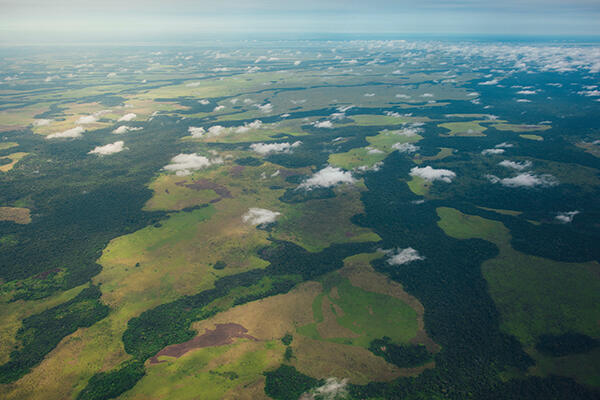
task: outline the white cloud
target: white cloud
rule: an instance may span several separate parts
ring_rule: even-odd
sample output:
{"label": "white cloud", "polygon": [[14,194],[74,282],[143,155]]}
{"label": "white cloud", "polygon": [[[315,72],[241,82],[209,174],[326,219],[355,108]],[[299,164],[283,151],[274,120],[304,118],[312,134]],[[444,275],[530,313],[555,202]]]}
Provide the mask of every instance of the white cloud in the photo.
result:
{"label": "white cloud", "polygon": [[96,147],[92,150],[88,152],[88,154],[107,155],[108,155],[120,152],[125,149],[123,141],[117,141],[113,143],[112,143],[102,146],[98,146]]}
{"label": "white cloud", "polygon": [[411,96],[404,94],[396,94],[395,97],[397,98],[406,99],[410,99],[411,97]]}
{"label": "white cloud", "polygon": [[202,100],[198,100],[199,103],[203,105],[207,105],[210,104],[210,101],[205,99],[200,99]]}
{"label": "white cloud", "polygon": [[384,152],[378,149],[374,148],[367,148],[367,154],[383,154]]}
{"label": "white cloud", "polygon": [[501,179],[496,176],[492,175],[485,175],[492,183],[499,183],[507,187],[534,187],[538,186],[545,187],[554,186],[558,184],[556,178],[551,175],[547,174],[541,175],[536,175],[529,173],[523,173],[511,178],[505,178]]}
{"label": "white cloud", "polygon": [[431,93],[425,93],[421,95],[421,97],[426,98],[431,98],[435,96]]}
{"label": "white cloud", "polygon": [[494,155],[501,154],[505,152],[505,150],[501,148],[494,148],[492,149],[485,149],[480,153],[483,155]]}
{"label": "white cloud", "polygon": [[343,170],[339,168],[329,166],[317,172],[310,178],[299,185],[299,188],[312,189],[316,187],[332,187],[344,183],[354,183],[355,181],[351,172]]}
{"label": "white cloud", "polygon": [[33,121],[33,126],[45,126],[50,124],[53,120],[49,119],[37,119]]}
{"label": "white cloud", "polygon": [[527,161],[521,162],[521,163],[508,160],[503,160],[503,161],[499,163],[499,165],[504,167],[513,169],[521,171],[530,168],[532,165],[531,161]]}
{"label": "white cloud", "polygon": [[298,400],[313,400],[317,399],[328,400],[336,400],[346,398],[348,394],[347,383],[348,385],[348,379],[344,379],[340,380],[333,378],[327,378],[323,385],[303,394]]}
{"label": "white cloud", "polygon": [[373,93],[365,93],[364,96],[367,97],[373,97],[377,94]]}
{"label": "white cloud", "polygon": [[242,126],[235,128],[235,132],[238,133],[244,133],[253,130],[261,128],[263,124],[261,120],[256,120],[250,123],[246,123]]}
{"label": "white cloud", "polygon": [[126,114],[120,118],[119,117],[118,122],[127,122],[132,120],[137,117],[135,113],[129,113],[127,114]]}
{"label": "white cloud", "polygon": [[181,153],[171,159],[171,163],[163,168],[168,171],[174,171],[178,175],[189,175],[191,171],[206,168],[212,165],[224,163],[222,159],[218,157],[213,159],[208,159],[207,157],[201,156],[195,153],[189,154]]}
{"label": "white cloud", "polygon": [[587,91],[581,91],[577,93],[579,94],[590,97],[596,97],[600,96],[600,90],[591,90]]}
{"label": "white cloud", "polygon": [[510,148],[514,147],[514,145],[510,143],[507,142],[503,142],[495,146],[495,148]]}
{"label": "white cloud", "polygon": [[276,218],[282,213],[268,210],[269,209],[255,208],[250,208],[242,217],[243,221],[251,225],[260,225],[267,224],[275,222]]}
{"label": "white cloud", "polygon": [[498,80],[496,79],[491,79],[493,80],[483,81],[485,82],[480,82],[479,85],[496,85],[498,84]]}
{"label": "white cloud", "polygon": [[333,124],[331,121],[327,120],[323,121],[321,121],[313,123],[314,126],[318,128],[325,128],[329,129],[333,128]]}
{"label": "white cloud", "polygon": [[222,105],[220,105],[216,106],[213,110],[213,112],[217,112],[225,109],[226,107]]}
{"label": "white cloud", "polygon": [[295,148],[301,145],[301,141],[297,141],[291,144],[289,143],[255,143],[249,146],[252,150],[262,155],[273,153],[289,153]]}
{"label": "white cloud", "polygon": [[194,139],[195,138],[199,138],[203,136],[206,132],[206,130],[202,127],[196,127],[190,126],[189,128],[188,126],[188,131]]}
{"label": "white cloud", "polygon": [[555,219],[562,223],[568,223],[572,222],[575,215],[579,214],[581,212],[579,211],[570,211],[568,212],[561,212],[556,215]]}
{"label": "white cloud", "polygon": [[112,78],[117,76],[118,75],[114,72],[109,73],[107,74],[107,78]]}
{"label": "white cloud", "polygon": [[191,82],[193,83],[188,83],[184,86],[189,87],[197,87],[201,85],[201,82]]}
{"label": "white cloud", "polygon": [[401,153],[412,153],[417,151],[421,148],[418,146],[416,146],[410,143],[396,143],[391,146],[393,150],[394,149],[397,150]]}
{"label": "white cloud", "polygon": [[112,131],[112,133],[117,134],[122,134],[133,131],[138,131],[143,129],[140,127],[133,127],[122,125],[124,126],[119,126],[119,127]]}
{"label": "white cloud", "polygon": [[270,113],[273,109],[273,108],[272,104],[268,103],[267,103],[263,105],[256,105],[257,108],[263,113]]}
{"label": "white cloud", "polygon": [[411,137],[418,135],[422,130],[418,128],[405,128],[401,130],[398,130],[390,131],[391,134],[402,136]]}
{"label": "white cloud", "polygon": [[420,255],[417,250],[411,247],[402,249],[398,248],[391,250],[384,250],[382,251],[388,255],[387,263],[394,266],[401,265],[414,261],[421,260],[425,259],[425,257]]}
{"label": "white cloud", "polygon": [[438,180],[448,183],[451,183],[456,176],[456,175],[453,171],[445,169],[435,169],[430,166],[427,166],[422,168],[418,167],[413,167],[410,172],[410,176],[416,176],[422,178],[431,182]]}
{"label": "white cloud", "polygon": [[87,116],[82,116],[75,122],[78,124],[91,124],[97,122],[98,118],[94,115],[89,115]]}
{"label": "white cloud", "polygon": [[80,126],[61,132],[55,133],[46,136],[46,139],[63,138],[77,138],[82,136],[81,134],[86,130]]}
{"label": "white cloud", "polygon": [[517,99],[516,102],[523,103],[531,103],[531,100],[527,99]]}
{"label": "white cloud", "polygon": [[218,136],[226,132],[227,130],[228,129],[220,125],[214,125],[209,128],[205,135],[207,137],[213,137]]}
{"label": "white cloud", "polygon": [[526,95],[532,95],[537,94],[537,91],[535,90],[521,90],[517,92],[517,94]]}

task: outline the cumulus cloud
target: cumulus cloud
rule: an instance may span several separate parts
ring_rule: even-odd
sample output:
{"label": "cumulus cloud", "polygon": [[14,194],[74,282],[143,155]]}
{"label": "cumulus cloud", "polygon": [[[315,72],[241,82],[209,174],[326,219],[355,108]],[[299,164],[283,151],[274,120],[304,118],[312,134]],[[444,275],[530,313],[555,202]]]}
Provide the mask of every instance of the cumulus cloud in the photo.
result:
{"label": "cumulus cloud", "polygon": [[238,133],[244,133],[253,130],[261,128],[263,124],[261,120],[256,120],[250,123],[246,123],[242,126],[235,128],[235,132]]}
{"label": "cumulus cloud", "polygon": [[485,82],[480,82],[479,85],[497,85],[499,81],[496,79],[491,79],[493,80],[483,81]]}
{"label": "cumulus cloud", "polygon": [[499,163],[499,165],[504,167],[513,169],[521,171],[530,168],[532,165],[531,161],[527,161],[521,162],[521,163],[508,160],[503,160],[503,161]]}
{"label": "cumulus cloud", "polygon": [[510,143],[507,142],[503,142],[495,146],[495,148],[510,148],[514,147],[514,145]]}
{"label": "cumulus cloud", "polygon": [[537,91],[535,90],[521,90],[517,92],[517,94],[526,95],[533,95],[537,93]]}
{"label": "cumulus cloud", "polygon": [[403,128],[405,129],[390,131],[392,134],[400,136],[413,137],[419,134],[422,130],[418,128]]}
{"label": "cumulus cloud", "polygon": [[219,157],[212,159],[193,153],[189,154],[182,153],[172,158],[170,164],[164,167],[165,170],[174,172],[178,175],[189,175],[192,171],[206,168],[212,165],[223,163],[223,160]]}
{"label": "cumulus cloud", "polygon": [[580,213],[580,211],[569,211],[567,212],[559,212],[555,217],[556,220],[562,223],[571,223],[576,215]]}
{"label": "cumulus cloud", "polygon": [[112,133],[117,134],[122,134],[133,131],[138,131],[142,129],[141,127],[133,127],[122,125],[124,126],[119,126],[119,127],[112,131]]}
{"label": "cumulus cloud", "polygon": [[445,169],[435,169],[430,166],[427,166],[422,168],[418,167],[413,167],[410,171],[410,176],[416,176],[431,182],[438,180],[448,183],[451,183],[456,176],[456,175],[453,171]]}
{"label": "cumulus cloud", "polygon": [[50,124],[53,120],[49,119],[38,119],[33,121],[33,126],[45,126]]}
{"label": "cumulus cloud", "polygon": [[347,384],[348,386],[348,379],[337,380],[339,379],[332,377],[327,379],[323,385],[303,394],[298,400],[313,400],[317,399],[330,400],[334,400],[346,398],[348,394]]}
{"label": "cumulus cloud", "polygon": [[273,223],[281,213],[268,210],[269,209],[255,208],[251,208],[242,216],[243,222],[252,225],[261,225]]}
{"label": "cumulus cloud", "polygon": [[299,188],[303,188],[309,190],[318,187],[331,187],[345,183],[354,183],[355,181],[351,172],[343,170],[339,168],[329,166],[317,172],[311,177],[299,185]]}
{"label": "cumulus cloud", "polygon": [[135,113],[129,113],[127,114],[126,114],[120,118],[119,117],[118,122],[127,122],[132,120],[137,117]]}
{"label": "cumulus cloud", "polygon": [[329,129],[333,128],[333,124],[331,121],[327,120],[323,121],[321,121],[313,123],[314,126],[318,128],[325,128]]}
{"label": "cumulus cloud", "polygon": [[80,126],[61,132],[54,133],[47,136],[46,135],[46,139],[65,138],[77,138],[82,136],[82,133],[86,130]]}
{"label": "cumulus cloud", "polygon": [[387,254],[388,258],[387,260],[388,264],[395,266],[404,264],[419,260],[425,259],[425,257],[420,255],[418,251],[411,247],[402,249],[398,248],[390,250],[383,250],[383,252]]}
{"label": "cumulus cloud", "polygon": [[189,128],[188,126],[188,131],[193,138],[199,138],[203,136],[206,132],[206,130],[202,127],[196,127],[190,126]]}
{"label": "cumulus cloud", "polygon": [[418,146],[414,145],[410,143],[396,143],[392,145],[392,149],[397,150],[401,153],[412,153],[417,151],[421,148]]}
{"label": "cumulus cloud", "polygon": [[123,141],[117,141],[113,143],[112,143],[102,146],[98,146],[96,147],[92,150],[88,152],[88,154],[107,155],[108,155],[120,152],[124,150],[125,149]]}
{"label": "cumulus cloud", "polygon": [[480,153],[483,155],[494,155],[501,154],[505,152],[505,150],[501,148],[494,148],[492,149],[485,149]]}
{"label": "cumulus cloud", "polygon": [[217,112],[225,109],[226,107],[222,105],[220,105],[216,106],[213,110],[213,112]]}
{"label": "cumulus cloud", "polygon": [[290,144],[286,142],[284,143],[255,143],[249,146],[252,150],[262,155],[266,155],[272,153],[289,153],[295,148],[301,145],[302,142],[298,141]]}
{"label": "cumulus cloud", "polygon": [[549,174],[537,175],[530,173],[523,173],[511,178],[505,178],[501,179],[496,176],[492,175],[485,175],[492,183],[499,183],[507,187],[523,187],[527,188],[539,186],[544,187],[554,186],[558,184],[558,182],[556,178]]}
{"label": "cumulus cloud", "polygon": [[200,99],[202,100],[198,100],[199,103],[203,105],[207,105],[210,104],[210,101],[205,99]]}
{"label": "cumulus cloud", "polygon": [[98,118],[94,115],[90,115],[86,116],[82,116],[75,122],[78,124],[91,124],[97,122]]}
{"label": "cumulus cloud", "polygon": [[263,105],[256,105],[257,108],[263,113],[270,113],[273,109],[273,108],[272,104],[268,103],[267,103]]}

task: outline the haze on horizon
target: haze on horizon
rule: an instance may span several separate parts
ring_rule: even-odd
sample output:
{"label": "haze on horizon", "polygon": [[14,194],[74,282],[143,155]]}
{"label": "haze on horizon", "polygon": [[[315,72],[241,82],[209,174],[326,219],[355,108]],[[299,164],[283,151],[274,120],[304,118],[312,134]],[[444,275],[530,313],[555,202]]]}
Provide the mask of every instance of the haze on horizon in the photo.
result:
{"label": "haze on horizon", "polygon": [[499,2],[492,0],[375,0],[368,1],[317,0],[293,1],[259,0],[250,1],[236,0],[210,1],[174,0],[168,3],[157,0],[106,1],[74,0],[59,0],[51,2],[39,0],[0,0],[0,42],[4,44],[57,41],[70,42],[91,40],[150,41],[168,38],[249,34],[295,34],[318,33],[333,34],[342,33],[373,34],[450,35],[600,36],[600,3],[596,0],[571,0],[567,2],[558,0],[506,0]]}

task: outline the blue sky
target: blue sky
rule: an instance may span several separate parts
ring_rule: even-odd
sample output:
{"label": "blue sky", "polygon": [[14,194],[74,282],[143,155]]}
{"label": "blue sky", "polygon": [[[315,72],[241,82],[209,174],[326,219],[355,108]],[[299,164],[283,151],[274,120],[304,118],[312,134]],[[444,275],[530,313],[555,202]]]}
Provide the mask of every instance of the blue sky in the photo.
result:
{"label": "blue sky", "polygon": [[80,0],[0,0],[0,38],[3,42],[32,40],[47,38],[82,40],[96,38],[135,40],[144,38],[252,33],[352,33],[433,35],[452,34],[475,35],[575,35],[596,36],[600,34],[600,0],[410,0],[298,0],[294,1],[258,0],[253,1],[231,0],[170,0],[112,0],[102,1]]}

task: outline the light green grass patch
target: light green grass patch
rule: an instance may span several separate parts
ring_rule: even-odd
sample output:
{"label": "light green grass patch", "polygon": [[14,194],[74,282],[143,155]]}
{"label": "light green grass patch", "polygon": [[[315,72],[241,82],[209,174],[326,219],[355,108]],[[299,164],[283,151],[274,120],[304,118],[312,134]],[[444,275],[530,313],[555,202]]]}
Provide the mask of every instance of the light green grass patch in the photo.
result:
{"label": "light green grass patch", "polygon": [[440,136],[456,136],[473,137],[477,137],[486,136],[483,132],[487,130],[488,126],[483,126],[480,124],[495,122],[491,120],[474,120],[476,121],[460,122],[449,122],[440,124],[437,126],[449,130],[448,134],[440,134]]}
{"label": "light green grass patch", "polygon": [[[522,132],[526,132],[545,131],[550,129],[553,127],[550,125],[536,125],[518,124],[500,123],[496,123],[492,126],[496,129],[502,131]],[[495,121],[498,122],[500,121]]]}
{"label": "light green grass patch", "polygon": [[541,136],[532,134],[520,134],[519,137],[530,140],[538,141],[542,141],[545,139]]}
{"label": "light green grass patch", "polygon": [[0,144],[0,150],[3,150],[18,146],[18,143],[12,142],[3,142],[1,143]]}

